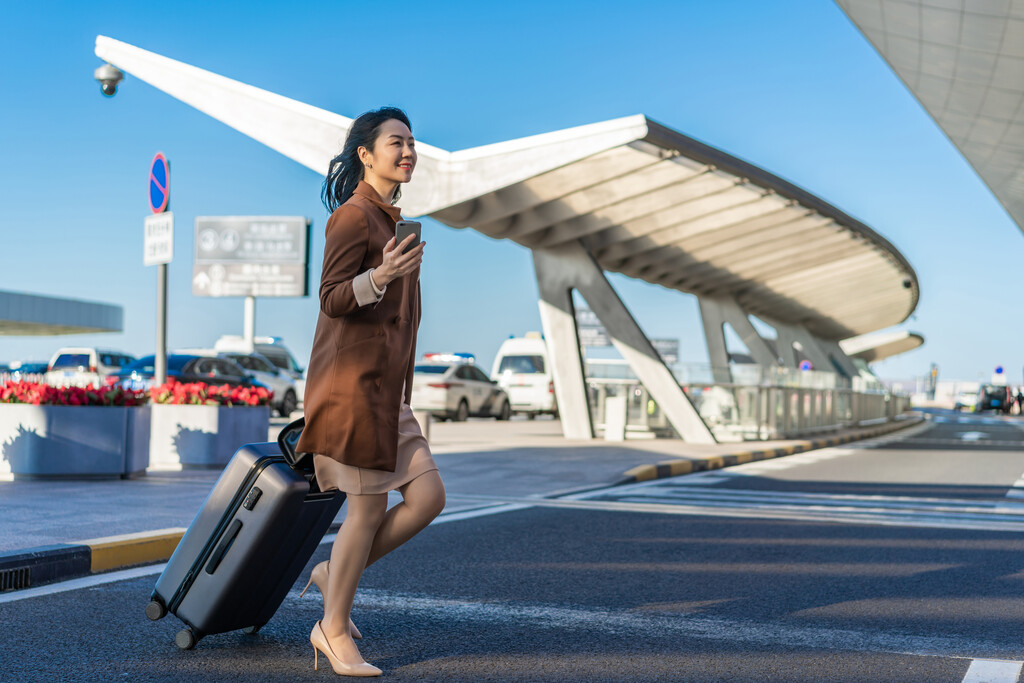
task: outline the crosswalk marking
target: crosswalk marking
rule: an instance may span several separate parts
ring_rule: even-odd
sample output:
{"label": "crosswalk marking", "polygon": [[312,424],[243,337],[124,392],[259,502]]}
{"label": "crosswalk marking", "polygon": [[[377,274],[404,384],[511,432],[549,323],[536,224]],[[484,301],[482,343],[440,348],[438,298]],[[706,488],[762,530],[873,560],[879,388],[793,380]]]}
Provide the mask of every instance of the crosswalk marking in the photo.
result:
{"label": "crosswalk marking", "polygon": [[[635,504],[653,512],[652,506],[677,507],[692,514],[722,515],[848,523],[1024,532],[1024,504],[1004,500],[988,501],[870,495],[782,492],[675,485],[643,487],[625,487],[600,494],[600,501],[624,505]],[[589,496],[590,501],[599,496]]]}
{"label": "crosswalk marking", "polygon": [[962,683],[1016,683],[1020,675],[1024,662],[1018,661],[1010,661],[974,659],[968,669]]}

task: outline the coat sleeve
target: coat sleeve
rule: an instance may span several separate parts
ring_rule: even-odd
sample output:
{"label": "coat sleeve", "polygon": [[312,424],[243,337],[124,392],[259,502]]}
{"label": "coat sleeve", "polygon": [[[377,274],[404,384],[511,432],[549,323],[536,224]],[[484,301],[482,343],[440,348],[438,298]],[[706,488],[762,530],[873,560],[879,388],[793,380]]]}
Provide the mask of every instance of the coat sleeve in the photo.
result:
{"label": "coat sleeve", "polygon": [[356,207],[345,205],[336,210],[329,219],[326,228],[326,243],[319,295],[321,311],[329,317],[334,318],[353,313],[365,306],[377,303],[380,299],[373,286],[369,270],[359,272],[367,256],[369,240],[369,228],[365,215]]}

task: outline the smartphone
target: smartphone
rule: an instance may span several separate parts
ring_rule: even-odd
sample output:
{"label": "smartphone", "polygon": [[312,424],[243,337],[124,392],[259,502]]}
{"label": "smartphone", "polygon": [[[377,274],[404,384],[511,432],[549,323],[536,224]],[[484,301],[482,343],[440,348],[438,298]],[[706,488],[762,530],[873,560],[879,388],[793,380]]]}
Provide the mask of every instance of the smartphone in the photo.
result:
{"label": "smartphone", "polygon": [[415,239],[410,244],[403,252],[403,254],[409,251],[420,243],[421,227],[421,223],[414,221],[407,221],[403,220],[396,223],[396,245],[401,243],[410,235],[415,235]]}

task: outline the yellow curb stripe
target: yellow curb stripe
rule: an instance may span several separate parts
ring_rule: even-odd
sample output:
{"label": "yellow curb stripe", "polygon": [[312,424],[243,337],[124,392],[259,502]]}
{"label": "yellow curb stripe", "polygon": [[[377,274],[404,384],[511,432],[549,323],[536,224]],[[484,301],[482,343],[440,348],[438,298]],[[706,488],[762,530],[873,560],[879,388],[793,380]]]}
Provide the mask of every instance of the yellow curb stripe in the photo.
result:
{"label": "yellow curb stripe", "polygon": [[737,464],[743,464],[751,462],[753,459],[753,454],[750,452],[738,452],[733,454],[736,459]]}
{"label": "yellow curb stripe", "polygon": [[676,476],[684,474],[690,474],[693,470],[693,462],[689,460],[679,459],[674,460],[669,460],[658,463],[659,466],[668,466],[670,476]]}
{"label": "yellow curb stripe", "polygon": [[135,565],[166,560],[170,557],[186,530],[177,528],[87,540],[80,543],[91,548],[91,571],[95,573]]}
{"label": "yellow curb stripe", "polygon": [[724,466],[724,461],[723,457],[719,456],[715,456],[704,459],[706,466],[707,470],[723,468]]}
{"label": "yellow curb stripe", "polygon": [[628,470],[624,474],[624,476],[633,478],[637,481],[645,481],[657,478],[657,467],[654,465],[641,465]]}

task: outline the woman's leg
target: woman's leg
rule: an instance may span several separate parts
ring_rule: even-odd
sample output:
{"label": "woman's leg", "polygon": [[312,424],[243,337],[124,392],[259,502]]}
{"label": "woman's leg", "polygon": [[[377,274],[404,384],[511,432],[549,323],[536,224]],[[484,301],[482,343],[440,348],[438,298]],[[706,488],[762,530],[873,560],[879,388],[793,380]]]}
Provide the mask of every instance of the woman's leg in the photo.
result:
{"label": "woman's leg", "polygon": [[[430,470],[399,488],[404,500],[390,509],[385,516],[374,537],[366,561],[368,566],[407,541],[429,525],[443,510],[446,502],[445,489],[437,470]],[[343,527],[348,524],[347,518]]]}
{"label": "woman's leg", "polygon": [[349,631],[349,620],[355,594],[372,545],[385,517],[387,506],[387,493],[364,495],[348,495],[346,503],[347,507],[346,518],[337,534],[331,553],[328,577],[328,588],[324,603],[325,614],[321,626],[335,653],[344,662],[354,664],[363,661]]}

